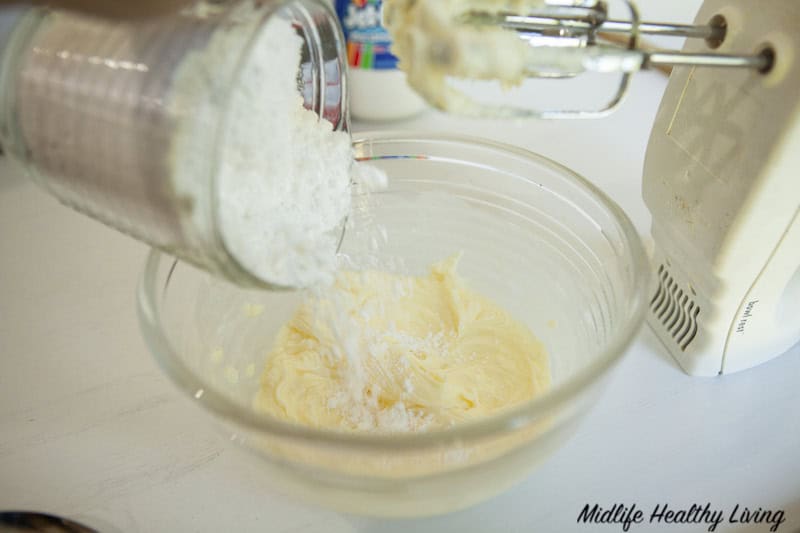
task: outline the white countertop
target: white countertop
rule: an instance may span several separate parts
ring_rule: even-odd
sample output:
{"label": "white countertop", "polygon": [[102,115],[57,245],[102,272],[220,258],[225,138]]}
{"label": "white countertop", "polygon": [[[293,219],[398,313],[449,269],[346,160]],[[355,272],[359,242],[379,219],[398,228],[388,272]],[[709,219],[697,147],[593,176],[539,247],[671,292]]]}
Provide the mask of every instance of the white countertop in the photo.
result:
{"label": "white countertop", "polygon": [[[789,532],[800,529],[800,345],[776,360],[748,372],[712,379],[695,379],[684,374],[645,327],[616,372],[606,392],[582,424],[577,434],[521,485],[488,503],[448,516],[412,521],[384,521],[346,516],[296,503],[265,488],[254,468],[209,423],[207,416],[177,391],[158,370],[141,339],[135,315],[134,290],[147,252],[146,247],[63,207],[32,184],[8,172],[4,163],[0,172],[0,509],[33,509],[66,515],[103,531],[268,531],[272,532],[487,531],[622,531],[620,525],[576,526],[577,515],[587,502],[608,507],[615,503],[635,504],[649,512],[658,503],[684,509],[695,502],[730,511],[736,505],[785,510],[787,520],[778,531]],[[644,236],[650,220],[640,196],[642,162],[649,131],[666,78],[648,73],[637,76],[628,102],[611,118],[594,122],[484,122],[447,117],[431,112],[391,128],[446,131],[478,135],[527,147],[568,165],[603,188],[626,210]],[[698,1],[662,2],[640,2],[645,18],[689,21]],[[642,526],[630,531],[706,531],[706,526]],[[767,532],[768,525],[723,525],[716,531]],[[370,125],[355,124],[355,131],[371,129]]]}

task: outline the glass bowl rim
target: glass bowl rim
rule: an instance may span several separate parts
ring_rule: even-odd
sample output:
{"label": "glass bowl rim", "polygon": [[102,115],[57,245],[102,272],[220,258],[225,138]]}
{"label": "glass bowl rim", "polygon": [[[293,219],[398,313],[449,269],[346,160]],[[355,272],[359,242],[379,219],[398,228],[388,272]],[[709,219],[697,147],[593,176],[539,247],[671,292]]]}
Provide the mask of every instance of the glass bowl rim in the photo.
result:
{"label": "glass bowl rim", "polygon": [[[618,226],[627,242],[633,269],[633,298],[630,304],[630,320],[613,334],[603,350],[585,367],[543,395],[487,418],[460,424],[453,427],[415,433],[388,433],[342,432],[312,428],[280,420],[246,409],[210,388],[183,362],[161,327],[157,290],[166,291],[178,261],[155,249],[150,251],[137,290],[137,313],[144,338],[158,364],[178,388],[220,418],[261,434],[311,442],[315,444],[375,450],[395,451],[434,446],[449,441],[465,442],[493,437],[524,428],[557,411],[582,392],[601,380],[622,357],[643,323],[650,274],[647,258],[640,236],[623,210],[597,187],[571,169],[532,151],[506,144],[470,136],[413,132],[361,132],[353,142],[354,146],[375,141],[445,143],[484,148],[524,158],[558,173],[559,177],[579,186],[604,208]],[[157,276],[162,257],[173,260],[164,287],[159,287]]]}

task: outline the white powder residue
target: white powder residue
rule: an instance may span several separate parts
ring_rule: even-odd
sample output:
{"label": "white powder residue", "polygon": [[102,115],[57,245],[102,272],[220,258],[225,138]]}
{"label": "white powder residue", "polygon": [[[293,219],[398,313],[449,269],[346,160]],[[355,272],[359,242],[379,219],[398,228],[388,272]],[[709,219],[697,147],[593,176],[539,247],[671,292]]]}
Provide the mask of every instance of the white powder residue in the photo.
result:
{"label": "white powder residue", "polygon": [[[313,320],[309,324],[311,337],[325,340],[331,367],[344,368],[339,387],[327,402],[327,408],[337,413],[352,427],[362,431],[387,432],[410,432],[423,431],[440,423],[426,407],[420,407],[414,380],[419,378],[419,362],[431,356],[448,361],[451,347],[458,341],[456,331],[432,331],[421,335],[398,328],[393,319],[398,309],[415,297],[415,285],[412,277],[387,275],[384,271],[350,271],[333,286],[317,287],[306,302]],[[368,246],[377,261],[392,261],[381,255],[383,239],[376,247]],[[385,227],[377,225],[363,231],[385,235]],[[353,287],[370,288],[366,296],[358,290],[351,292]]]}
{"label": "white powder residue", "polygon": [[[433,423],[432,417],[409,403],[414,393],[410,358],[418,354],[433,353],[445,355],[447,340],[443,333],[430,334],[420,338],[398,330],[394,324],[384,320],[394,306],[402,305],[401,300],[411,295],[410,286],[390,277],[385,277],[373,271],[354,274],[351,282],[371,287],[375,291],[371,298],[364,299],[336,285],[315,288],[308,302],[313,318],[310,327],[314,337],[328,340],[327,348],[332,367],[337,367],[340,361],[346,361],[340,387],[327,401],[327,408],[340,414],[350,426],[363,431],[396,432],[422,431]],[[380,233],[383,228],[374,227],[373,231]],[[381,389],[382,383],[390,389]]]}
{"label": "white powder residue", "polygon": [[[385,189],[388,185],[388,175],[378,167],[361,162],[353,167],[352,176],[353,181],[357,187],[359,193],[369,193]],[[385,228],[381,228],[384,235],[386,231]]]}
{"label": "white powder residue", "polygon": [[[336,260],[336,250],[351,202],[351,169],[353,158],[350,136],[345,132],[334,131],[331,123],[305,108],[297,84],[303,41],[288,21],[274,15],[259,32],[232,88],[222,86],[233,60],[229,51],[239,49],[246,29],[218,30],[206,48],[191,57],[177,78],[175,91],[194,118],[183,123],[173,154],[176,189],[191,200],[193,209],[187,222],[208,238],[218,231],[228,252],[247,271],[263,281],[286,287],[302,287],[331,279]],[[208,135],[219,130],[217,118],[224,115],[224,127],[217,133],[217,164],[214,194],[208,195],[208,183],[202,179],[210,169],[202,167],[208,147]]]}

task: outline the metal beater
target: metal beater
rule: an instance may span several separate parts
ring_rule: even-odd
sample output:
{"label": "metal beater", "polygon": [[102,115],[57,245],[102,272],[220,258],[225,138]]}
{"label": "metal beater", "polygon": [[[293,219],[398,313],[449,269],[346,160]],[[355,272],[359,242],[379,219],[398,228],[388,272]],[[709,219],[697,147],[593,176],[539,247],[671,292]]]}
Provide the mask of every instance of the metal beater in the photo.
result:
{"label": "metal beater", "polygon": [[[530,53],[525,54],[524,76],[539,78],[567,78],[590,72],[622,74],[615,95],[604,105],[594,110],[547,110],[478,104],[458,111],[466,114],[564,119],[569,118],[592,118],[606,115],[616,108],[627,92],[632,73],[640,70],[677,66],[740,68],[766,72],[771,68],[775,56],[770,48],[755,51],[741,50],[736,53],[690,52],[671,50],[650,50],[642,47],[641,35],[672,36],[704,41],[709,48],[715,49],[724,41],[728,29],[726,20],[720,16],[713,17],[704,24],[690,25],[641,21],[637,7],[629,0],[621,0],[628,14],[627,20],[610,18],[610,3],[596,0],[514,0],[506,2],[443,2],[451,10],[417,15],[431,19],[420,24],[418,20],[416,30],[433,35],[425,44],[431,51],[426,57],[428,69],[417,78],[423,83],[414,83],[414,69],[420,66],[419,58],[404,58],[402,42],[398,48],[411,82],[435,106],[452,112],[451,99],[432,94],[443,87],[432,87],[429,82],[433,72],[452,78],[466,77],[492,79],[492,75],[464,75],[454,53],[456,38],[450,39],[441,36],[467,35],[473,31],[477,37],[472,45],[482,38],[481,31],[501,29],[516,32],[518,38],[530,47]],[[409,12],[401,13],[408,6],[404,0],[394,0],[385,14],[386,24],[390,27],[400,26],[408,22],[400,20]]]}

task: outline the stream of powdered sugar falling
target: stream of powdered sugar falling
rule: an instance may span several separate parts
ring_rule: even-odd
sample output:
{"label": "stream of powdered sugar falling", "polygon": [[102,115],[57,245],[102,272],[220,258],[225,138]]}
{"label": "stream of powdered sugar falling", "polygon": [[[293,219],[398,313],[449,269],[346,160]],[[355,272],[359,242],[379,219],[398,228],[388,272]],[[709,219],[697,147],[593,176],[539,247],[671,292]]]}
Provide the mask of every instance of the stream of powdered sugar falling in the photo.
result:
{"label": "stream of powdered sugar falling", "polygon": [[[409,397],[413,391],[407,355],[391,361],[387,354],[387,335],[412,351],[443,352],[446,343],[444,337],[413,338],[388,323],[388,328],[369,327],[370,318],[382,316],[410,292],[411,280],[394,281],[365,302],[355,302],[349,292],[335,289],[336,268],[369,276],[371,271],[407,273],[402,259],[386,253],[389,236],[386,228],[376,223],[369,194],[387,187],[387,174],[365,162],[354,163],[350,135],[334,131],[331,124],[304,107],[295,83],[303,44],[290,22],[274,16],[257,36],[227,103],[228,116],[220,140],[220,161],[215,208],[220,231],[228,250],[244,268],[263,280],[289,286],[312,286],[306,290],[317,338],[333,340],[326,348],[334,368],[343,368],[342,388],[328,400],[328,406],[341,414],[351,425],[366,431],[408,431],[424,429],[431,421],[399,400],[387,407],[378,405],[381,392],[375,382],[375,372],[398,376],[394,397]],[[230,60],[227,53],[240,34],[220,32],[206,50],[194,57],[186,76],[178,76],[184,105],[199,117],[184,130],[176,149],[176,188],[188,196],[199,199],[203,191],[198,179],[206,170],[200,166],[204,146],[196,130],[216,124],[220,103],[207,97],[207,79],[195,76],[198,71],[211,77],[220,64]],[[357,254],[336,256],[337,230],[350,212],[347,231],[362,247]],[[199,201],[191,222],[199,226],[212,219]]]}
{"label": "stream of powdered sugar falling", "polygon": [[[347,230],[350,234],[349,238],[357,241],[362,248],[353,254],[339,256],[339,269],[358,273],[359,282],[375,290],[375,297],[362,301],[355,301],[350,293],[330,285],[318,286],[309,291],[315,318],[311,331],[319,338],[333,339],[327,356],[332,358],[333,367],[338,368],[337,362],[346,361],[345,372],[341,377],[343,387],[329,399],[327,407],[338,412],[351,424],[360,430],[369,431],[405,432],[426,429],[433,421],[429,416],[409,408],[404,401],[397,401],[387,408],[379,405],[380,390],[374,378],[376,372],[393,375],[401,391],[393,396],[408,397],[414,393],[414,386],[410,378],[410,360],[406,354],[411,352],[444,353],[448,347],[444,333],[417,338],[398,330],[392,322],[385,328],[370,327],[371,319],[386,315],[391,306],[399,305],[402,298],[410,296],[413,286],[411,278],[384,278],[379,272],[404,274],[408,271],[401,257],[386,253],[389,236],[386,227],[375,221],[371,194],[385,189],[388,179],[385,172],[364,162],[355,164],[353,175],[354,198]],[[406,348],[398,360],[391,361],[386,357],[388,350],[387,337]]]}

